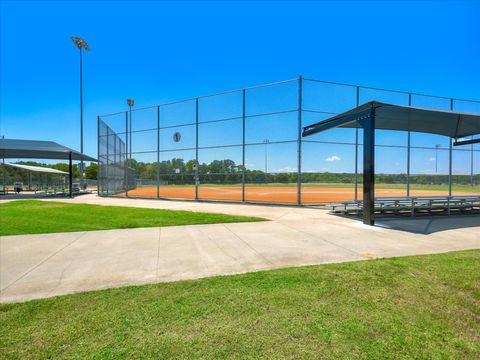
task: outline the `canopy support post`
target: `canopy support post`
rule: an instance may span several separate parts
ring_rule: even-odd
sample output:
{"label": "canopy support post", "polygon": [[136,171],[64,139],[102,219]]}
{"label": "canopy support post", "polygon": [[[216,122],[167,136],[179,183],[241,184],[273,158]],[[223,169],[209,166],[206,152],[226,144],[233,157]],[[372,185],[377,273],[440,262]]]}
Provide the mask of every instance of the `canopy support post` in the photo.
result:
{"label": "canopy support post", "polygon": [[375,219],[374,207],[375,203],[375,109],[372,105],[370,109],[370,114],[364,119],[360,121],[363,127],[363,141],[364,145],[363,158],[363,223],[367,225],[375,225]]}
{"label": "canopy support post", "polygon": [[73,174],[72,157],[72,153],[70,150],[69,155],[69,197],[72,198],[73,198],[73,193],[72,189],[73,183]]}

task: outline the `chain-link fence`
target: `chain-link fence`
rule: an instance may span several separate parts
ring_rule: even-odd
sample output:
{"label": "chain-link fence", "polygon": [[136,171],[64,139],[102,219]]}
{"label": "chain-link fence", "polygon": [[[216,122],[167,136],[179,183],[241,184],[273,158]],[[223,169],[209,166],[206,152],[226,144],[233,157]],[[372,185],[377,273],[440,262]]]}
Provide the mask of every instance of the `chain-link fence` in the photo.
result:
{"label": "chain-link fence", "polygon": [[[360,160],[362,156],[362,129],[340,128],[305,139],[301,137],[302,127],[322,120],[372,100],[401,105],[480,113],[480,102],[321,81],[301,77],[294,79],[138,109],[99,117],[99,194],[120,196],[306,204],[312,204],[362,198]],[[457,195],[467,193],[480,193],[480,145],[469,145],[453,149],[450,138],[430,134],[376,130],[377,145],[376,158],[376,195]]]}

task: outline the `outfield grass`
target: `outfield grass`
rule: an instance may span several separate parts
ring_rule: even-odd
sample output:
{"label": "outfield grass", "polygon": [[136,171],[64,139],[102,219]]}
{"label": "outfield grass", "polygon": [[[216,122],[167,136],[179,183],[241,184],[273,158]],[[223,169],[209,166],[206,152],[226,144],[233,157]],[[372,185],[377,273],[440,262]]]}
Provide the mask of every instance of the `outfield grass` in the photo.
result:
{"label": "outfield grass", "polygon": [[287,269],[197,280],[105,290],[0,306],[0,350],[2,358],[284,358],[434,359],[478,359],[480,355],[480,250],[434,255],[385,259]]}
{"label": "outfield grass", "polygon": [[82,204],[74,204],[33,200],[23,200],[0,204],[0,235],[13,235],[47,233],[101,230],[127,228],[169,226],[199,224],[242,222],[261,221],[266,219],[259,218],[197,212],[179,211],[112,206],[105,206]]}

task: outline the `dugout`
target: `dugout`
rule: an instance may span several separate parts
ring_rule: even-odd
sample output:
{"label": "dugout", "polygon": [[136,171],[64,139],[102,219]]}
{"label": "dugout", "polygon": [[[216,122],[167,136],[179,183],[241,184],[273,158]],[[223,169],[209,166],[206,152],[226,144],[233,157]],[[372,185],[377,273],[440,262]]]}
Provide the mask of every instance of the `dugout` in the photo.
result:
{"label": "dugout", "polygon": [[[376,101],[372,101],[340,114],[310,125],[303,128],[302,136],[306,137],[336,128],[363,128],[363,200],[362,204],[363,222],[369,225],[375,225],[375,129],[407,131],[410,138],[410,132],[428,133],[450,137],[450,153],[453,146],[459,146],[480,143],[480,139],[465,139],[465,137],[474,136],[480,134],[480,115],[462,112],[439,110],[389,104]],[[448,212],[450,213],[450,199],[448,199]],[[452,164],[450,156],[450,169]]]}

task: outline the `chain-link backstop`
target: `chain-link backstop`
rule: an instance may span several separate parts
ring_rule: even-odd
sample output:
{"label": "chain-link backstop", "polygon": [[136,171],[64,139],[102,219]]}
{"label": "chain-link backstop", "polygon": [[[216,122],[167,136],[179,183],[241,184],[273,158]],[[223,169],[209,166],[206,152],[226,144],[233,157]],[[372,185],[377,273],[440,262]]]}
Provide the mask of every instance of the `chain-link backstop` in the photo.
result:
{"label": "chain-link backstop", "polygon": [[[480,101],[466,100],[322,81],[300,77],[295,79],[241,89],[107,115],[98,117],[99,194],[120,196],[278,203],[311,204],[358,199],[362,198],[358,162],[362,155],[361,129],[337,129],[306,139],[301,138],[301,127],[327,118],[369,101],[375,100],[400,105],[480,113]],[[436,135],[399,131],[376,130],[376,194],[392,196],[421,195],[458,195],[468,193],[480,194],[480,145],[470,145],[453,149],[451,139]]]}

